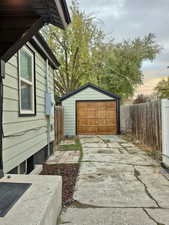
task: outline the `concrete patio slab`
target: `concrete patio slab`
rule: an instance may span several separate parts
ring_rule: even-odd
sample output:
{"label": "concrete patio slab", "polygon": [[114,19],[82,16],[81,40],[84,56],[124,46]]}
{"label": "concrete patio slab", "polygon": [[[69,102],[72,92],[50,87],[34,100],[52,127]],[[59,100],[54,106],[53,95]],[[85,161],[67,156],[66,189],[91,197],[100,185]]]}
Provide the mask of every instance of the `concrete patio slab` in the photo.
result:
{"label": "concrete patio slab", "polygon": [[159,225],[168,225],[169,223],[169,209],[146,209],[146,210],[151,217],[155,219],[154,220],[158,222]]}
{"label": "concrete patio slab", "polygon": [[[86,148],[107,148],[107,144],[105,143],[100,143],[96,142],[98,143],[85,143],[82,145]],[[109,148],[110,148],[110,147],[109,146]]]}
{"label": "concrete patio slab", "polygon": [[157,162],[156,162],[152,159],[146,156],[142,155],[135,155],[131,154],[127,156],[125,155],[127,154],[120,154],[120,153],[113,156],[113,154],[108,154],[98,153],[90,153],[90,149],[89,152],[89,153],[87,151],[85,152],[89,154],[85,154],[84,155],[82,162],[87,161],[103,162],[116,163],[125,164],[142,165],[148,166],[149,165],[157,165]]}
{"label": "concrete patio slab", "polygon": [[120,144],[124,147],[128,147],[126,148],[131,147],[135,147],[135,145],[131,143],[125,142],[126,143],[122,143]]}
{"label": "concrete patio slab", "polygon": [[69,208],[66,213],[62,214],[63,219],[62,224],[65,223],[72,225],[158,225],[150,219],[142,209],[101,209],[95,208],[97,209],[91,208],[87,209]]}
{"label": "concrete patio slab", "polygon": [[79,176],[77,180],[76,189],[74,194],[74,198],[78,204],[67,209],[67,211],[62,214],[62,220],[73,225],[145,225],[169,225],[168,211],[169,209],[169,180],[166,175],[164,176],[158,162],[149,157],[146,152],[135,146],[132,143],[125,141],[118,136],[82,136],[80,139],[82,144],[84,156],[82,160]]}
{"label": "concrete patio slab", "polygon": [[139,154],[147,156],[147,153],[143,151],[136,147],[129,147],[126,149],[129,154],[134,154],[141,155]]}
{"label": "concrete patio slab", "polygon": [[102,174],[100,175],[106,174],[110,174],[114,173],[118,171],[118,172],[122,172],[126,171],[128,173],[133,174],[133,167],[129,165],[121,165],[109,163],[92,162],[82,162],[81,165],[80,169],[80,173],[79,176],[86,174],[88,175],[97,174]]}
{"label": "concrete patio slab", "polygon": [[117,142],[110,142],[112,143],[107,143],[107,148],[120,148],[122,146]]}
{"label": "concrete patio slab", "polygon": [[82,136],[80,136],[81,138],[81,142],[82,144],[89,143],[104,143],[104,141],[103,140],[105,139],[100,139],[100,138],[94,136],[92,137],[84,137],[84,135],[82,139]]}
{"label": "concrete patio slab", "polygon": [[126,143],[126,141],[119,136],[117,135],[98,135],[97,137],[103,140],[107,140],[111,142],[115,142]]}
{"label": "concrete patio slab", "polygon": [[[120,165],[122,166],[113,165],[113,164],[106,167],[101,168],[99,163],[94,165],[96,169],[97,168],[95,172],[91,170],[88,174],[80,174],[77,183],[76,187],[76,191],[73,197],[78,201],[82,203],[102,207],[158,207],[155,201],[148,196],[142,183],[138,181],[134,174],[134,170],[132,166]],[[92,191],[96,189],[98,191]]]}
{"label": "concrete patio slab", "polygon": [[120,149],[121,148],[88,148],[84,147],[83,150],[84,152],[85,150],[85,155],[87,154],[94,153],[92,154],[101,153],[103,154],[104,153],[111,154],[109,153],[114,154],[119,154],[121,152]]}
{"label": "concrete patio slab", "polygon": [[[139,174],[138,175],[139,179],[144,183],[148,190],[156,201],[157,201],[159,206],[163,208],[169,208],[169,182],[161,173],[160,168],[154,168],[146,167],[148,168],[142,167],[136,167],[136,171],[137,170]],[[151,180],[150,178],[151,175]]]}

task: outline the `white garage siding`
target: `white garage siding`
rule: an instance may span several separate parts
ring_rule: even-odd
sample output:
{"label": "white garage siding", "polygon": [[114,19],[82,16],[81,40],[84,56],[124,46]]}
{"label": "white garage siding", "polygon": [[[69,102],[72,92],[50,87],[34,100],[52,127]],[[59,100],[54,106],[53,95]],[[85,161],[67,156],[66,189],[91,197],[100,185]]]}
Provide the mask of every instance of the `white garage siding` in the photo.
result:
{"label": "white garage siding", "polygon": [[[45,114],[45,92],[46,88],[45,69],[45,60],[29,43],[29,47],[35,52],[35,56],[36,86],[36,108],[37,112],[36,116],[20,117],[18,116],[19,110],[18,85],[18,81],[17,54],[12,57],[6,65],[6,75],[4,81],[4,91],[3,114],[3,130],[4,134],[3,143],[3,158],[4,172],[6,173],[14,168],[47,145],[47,120]],[[54,93],[53,74],[53,70],[50,66],[49,71],[49,87],[51,92]],[[54,139],[54,128],[51,132],[51,141],[55,140]],[[52,116],[51,123],[54,127],[54,119]]]}
{"label": "white garage siding", "polygon": [[109,97],[109,96],[102,93],[93,89],[89,87],[72,96],[62,101],[62,104],[64,108],[64,135],[72,136],[76,135],[76,101],[79,100],[112,100],[115,98]]}

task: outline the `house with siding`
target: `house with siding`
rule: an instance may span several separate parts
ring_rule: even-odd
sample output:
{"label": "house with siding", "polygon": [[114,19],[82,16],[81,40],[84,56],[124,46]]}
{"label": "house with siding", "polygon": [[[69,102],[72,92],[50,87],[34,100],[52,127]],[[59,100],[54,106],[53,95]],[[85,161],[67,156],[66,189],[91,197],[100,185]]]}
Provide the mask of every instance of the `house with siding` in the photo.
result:
{"label": "house with siding", "polygon": [[43,162],[52,152],[54,137],[54,116],[53,112],[54,104],[54,71],[58,68],[59,64],[49,47],[39,32],[42,27],[47,24],[51,24],[64,30],[70,22],[70,18],[67,6],[65,0],[17,0],[0,0],[0,29],[1,33],[0,40],[0,129],[0,170],[2,174],[5,173],[27,174],[33,169],[35,165]]}

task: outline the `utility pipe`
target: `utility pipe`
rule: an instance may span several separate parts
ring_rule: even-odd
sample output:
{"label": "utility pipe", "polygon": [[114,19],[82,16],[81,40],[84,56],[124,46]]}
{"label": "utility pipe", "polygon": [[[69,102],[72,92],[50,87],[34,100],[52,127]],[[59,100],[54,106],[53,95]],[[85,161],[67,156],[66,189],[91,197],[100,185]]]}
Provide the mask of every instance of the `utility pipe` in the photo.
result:
{"label": "utility pipe", "polygon": [[3,79],[5,76],[5,63],[4,61],[0,59],[0,177],[1,179],[4,175],[3,168]]}
{"label": "utility pipe", "polygon": [[[47,138],[48,152],[48,158],[50,155],[50,138],[51,140],[50,134],[51,128],[50,123],[51,119],[50,116],[51,118],[50,114],[48,115],[47,116]],[[46,59],[46,60],[46,95],[49,94],[49,71],[48,66],[49,68],[48,59]]]}

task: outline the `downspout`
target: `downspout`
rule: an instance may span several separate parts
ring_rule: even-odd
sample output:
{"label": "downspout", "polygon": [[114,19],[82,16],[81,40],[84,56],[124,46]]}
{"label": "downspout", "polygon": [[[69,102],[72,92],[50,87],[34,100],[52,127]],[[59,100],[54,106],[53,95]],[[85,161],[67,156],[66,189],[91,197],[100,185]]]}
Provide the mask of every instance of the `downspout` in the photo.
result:
{"label": "downspout", "polygon": [[0,59],[0,177],[1,179],[4,175],[3,168],[3,79],[5,76],[5,63],[4,61]]}
{"label": "downspout", "polygon": [[[50,155],[50,138],[51,140],[50,135],[50,122],[51,118],[49,117],[51,117],[50,113],[47,113],[46,113],[47,119],[47,138],[48,154],[48,158]],[[46,108],[48,104],[49,105],[51,104],[47,102],[48,100],[49,102],[49,97],[48,99],[49,93],[49,76],[48,63],[48,59],[46,59],[46,104]],[[47,108],[46,110],[46,112],[47,112]]]}

